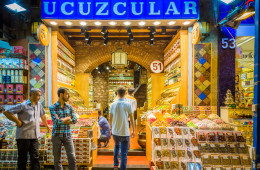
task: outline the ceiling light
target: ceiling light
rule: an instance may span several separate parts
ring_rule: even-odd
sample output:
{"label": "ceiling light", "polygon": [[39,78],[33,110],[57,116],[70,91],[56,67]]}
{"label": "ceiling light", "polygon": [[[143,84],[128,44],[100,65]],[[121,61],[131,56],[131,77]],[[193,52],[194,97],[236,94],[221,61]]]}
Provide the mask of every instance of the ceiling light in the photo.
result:
{"label": "ceiling light", "polygon": [[72,25],[72,22],[68,21],[66,21],[65,24],[68,25]]}
{"label": "ceiling light", "polygon": [[154,26],[151,26],[150,29],[152,34],[155,34],[156,32],[156,30]]}
{"label": "ceiling light", "polygon": [[186,21],[182,24],[185,25],[189,25],[190,23],[190,21]]}
{"label": "ceiling light", "polygon": [[107,65],[106,69],[109,70],[109,67]]}
{"label": "ceiling light", "polygon": [[127,25],[127,26],[131,24],[132,23],[127,21],[123,23],[125,24],[123,25]]}
{"label": "ceiling light", "polygon": [[154,40],[154,36],[151,32],[150,35],[150,40]]}
{"label": "ceiling light", "polygon": [[162,26],[161,28],[162,30],[162,34],[166,34],[166,26]]}
{"label": "ceiling light", "polygon": [[139,23],[140,26],[143,26],[147,23],[142,21],[140,22]]}
{"label": "ceiling light", "polygon": [[6,5],[4,6],[15,12],[23,12],[27,10],[16,3],[11,3],[13,4]]}
{"label": "ceiling light", "polygon": [[129,37],[131,41],[135,39],[134,38],[132,34],[129,34]]}
{"label": "ceiling light", "polygon": [[130,27],[125,28],[127,29],[127,33],[130,34],[132,34],[131,29]]}
{"label": "ceiling light", "polygon": [[85,32],[85,40],[89,40],[89,36],[90,36],[89,32]]}
{"label": "ceiling light", "polygon": [[86,27],[85,26],[81,26],[81,34],[84,35],[85,33]]}
{"label": "ceiling light", "polygon": [[98,71],[98,75],[99,74],[102,72]]}
{"label": "ceiling light", "polygon": [[129,45],[130,45],[132,41],[131,41],[130,37],[127,43]]}
{"label": "ceiling light", "polygon": [[100,26],[101,24],[101,22],[98,22],[98,21],[94,23],[95,25]]}
{"label": "ceiling light", "polygon": [[108,42],[108,38],[107,37],[104,41],[104,46],[106,46]]}
{"label": "ceiling light", "polygon": [[116,22],[112,21],[108,23],[113,26],[116,25]]}
{"label": "ceiling light", "polygon": [[88,24],[85,22],[80,22],[81,27],[82,26],[86,26]]}
{"label": "ceiling light", "polygon": [[154,24],[155,25],[160,25],[160,22],[159,21],[155,21]]}
{"label": "ceiling light", "polygon": [[100,69],[98,68],[100,67],[96,67],[96,70]]}
{"label": "ceiling light", "polygon": [[227,4],[231,3],[236,0],[220,0],[223,2]]}
{"label": "ceiling light", "polygon": [[154,41],[152,40],[150,40],[150,45],[153,45]]}
{"label": "ceiling light", "polygon": [[167,23],[169,24],[167,25],[173,25],[177,22],[173,21],[171,21]]}
{"label": "ceiling light", "polygon": [[104,25],[101,31],[101,34],[105,34],[106,32],[107,27],[105,26]]}
{"label": "ceiling light", "polygon": [[87,45],[91,46],[89,45],[91,45],[91,41],[92,41],[90,36],[88,42],[87,40]]}
{"label": "ceiling light", "polygon": [[108,30],[103,37],[103,39],[107,39],[109,34]]}
{"label": "ceiling light", "polygon": [[50,24],[53,25],[57,25],[57,23],[53,21],[51,21]]}

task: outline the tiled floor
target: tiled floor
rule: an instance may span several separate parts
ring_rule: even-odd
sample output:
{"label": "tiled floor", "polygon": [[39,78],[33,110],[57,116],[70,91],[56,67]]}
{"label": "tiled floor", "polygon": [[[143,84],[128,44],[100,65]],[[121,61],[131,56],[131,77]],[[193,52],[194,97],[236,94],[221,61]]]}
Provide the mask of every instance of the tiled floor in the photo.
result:
{"label": "tiled floor", "polygon": [[[142,150],[142,149],[139,145],[137,141],[138,137],[139,129],[140,131],[141,127],[137,127],[136,131],[135,138],[130,138],[130,150]],[[103,149],[112,150],[114,149],[114,142],[113,138],[111,138],[107,147],[103,147],[100,149],[105,150]],[[103,142],[102,145],[103,146]],[[131,130],[130,131],[131,133]]]}

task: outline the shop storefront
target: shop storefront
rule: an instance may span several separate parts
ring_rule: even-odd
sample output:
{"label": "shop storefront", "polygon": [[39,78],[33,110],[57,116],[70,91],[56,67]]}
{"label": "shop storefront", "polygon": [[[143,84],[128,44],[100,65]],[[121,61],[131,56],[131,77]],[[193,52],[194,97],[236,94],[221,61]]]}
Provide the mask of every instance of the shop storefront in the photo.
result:
{"label": "shop storefront", "polygon": [[[71,128],[76,154],[77,165],[79,169],[113,167],[113,162],[102,163],[106,160],[112,160],[114,145],[112,138],[106,147],[97,148],[100,131],[98,124],[98,109],[102,110],[102,115],[109,120],[108,110],[112,102],[116,100],[116,89],[122,86],[126,88],[134,87],[138,107],[135,116],[137,129],[135,138],[130,139],[129,160],[144,160],[142,164],[128,164],[129,168],[142,169],[225,170],[252,170],[252,158],[251,152],[253,144],[253,114],[252,109],[254,94],[254,45],[255,33],[247,31],[248,27],[243,25],[233,32],[225,31],[211,23],[214,13],[210,17],[200,16],[210,9],[199,9],[200,5],[207,8],[196,0],[162,1],[158,0],[150,1],[117,1],[81,0],[59,1],[41,0],[41,23],[35,23],[38,28],[38,36],[39,42],[28,43],[26,47],[18,46],[0,46],[0,104],[7,109],[28,99],[30,88],[37,88],[42,91],[41,104],[45,107],[48,123],[52,127],[49,107],[58,100],[57,91],[60,87],[66,87],[70,93],[69,103],[73,106],[79,122]],[[2,136],[0,152],[0,167],[15,167],[17,160],[17,151],[15,139],[15,126],[1,114],[0,119]],[[41,124],[40,150],[41,167],[52,167],[54,160],[52,150],[51,133]],[[62,165],[67,166],[68,162],[64,148],[62,154]],[[212,8],[217,3],[211,2]]]}

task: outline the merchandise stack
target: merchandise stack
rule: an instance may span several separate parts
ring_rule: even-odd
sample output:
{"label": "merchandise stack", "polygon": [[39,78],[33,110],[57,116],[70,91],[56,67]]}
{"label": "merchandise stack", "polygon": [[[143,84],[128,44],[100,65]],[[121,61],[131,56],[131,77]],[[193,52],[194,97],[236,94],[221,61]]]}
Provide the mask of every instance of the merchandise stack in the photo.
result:
{"label": "merchandise stack", "polygon": [[195,128],[179,127],[152,127],[152,159],[157,168],[157,169],[176,170],[180,169],[182,170],[191,169],[198,170],[202,169],[201,158],[201,154],[198,148],[198,140],[196,137]]}
{"label": "merchandise stack", "polygon": [[20,46],[13,46],[11,50],[1,50],[0,48],[0,105],[12,105],[21,103],[24,100],[28,98],[27,94],[28,80],[28,59],[27,54],[25,48],[24,48]]}

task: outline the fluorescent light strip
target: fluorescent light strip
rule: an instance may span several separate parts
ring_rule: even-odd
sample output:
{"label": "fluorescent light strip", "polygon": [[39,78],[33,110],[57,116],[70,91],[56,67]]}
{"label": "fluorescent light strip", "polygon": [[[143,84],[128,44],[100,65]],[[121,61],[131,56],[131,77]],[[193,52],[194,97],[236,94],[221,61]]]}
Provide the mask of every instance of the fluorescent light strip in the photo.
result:
{"label": "fluorescent light strip", "polygon": [[228,4],[234,1],[235,0],[220,0],[223,2],[227,4]]}
{"label": "fluorescent light strip", "polygon": [[27,10],[16,3],[12,3],[14,4],[5,5],[6,7],[15,12],[22,12]]}
{"label": "fluorescent light strip", "polygon": [[256,37],[252,37],[239,44],[236,46],[240,46],[254,39]]}

